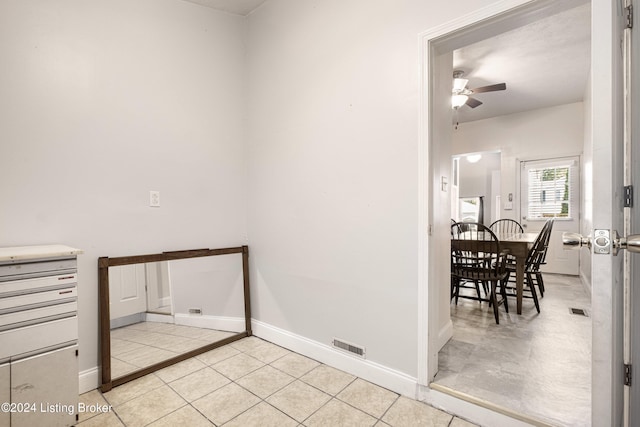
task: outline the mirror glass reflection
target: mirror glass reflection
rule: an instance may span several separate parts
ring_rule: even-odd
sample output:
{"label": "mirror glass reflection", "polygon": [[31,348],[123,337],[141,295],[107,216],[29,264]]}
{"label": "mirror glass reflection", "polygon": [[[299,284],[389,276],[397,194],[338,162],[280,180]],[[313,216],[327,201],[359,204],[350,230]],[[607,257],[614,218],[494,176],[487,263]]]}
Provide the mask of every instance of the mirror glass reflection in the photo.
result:
{"label": "mirror glass reflection", "polygon": [[221,255],[109,267],[109,297],[111,359],[111,378],[115,379],[163,361],[229,337],[245,330],[242,256],[237,254]]}

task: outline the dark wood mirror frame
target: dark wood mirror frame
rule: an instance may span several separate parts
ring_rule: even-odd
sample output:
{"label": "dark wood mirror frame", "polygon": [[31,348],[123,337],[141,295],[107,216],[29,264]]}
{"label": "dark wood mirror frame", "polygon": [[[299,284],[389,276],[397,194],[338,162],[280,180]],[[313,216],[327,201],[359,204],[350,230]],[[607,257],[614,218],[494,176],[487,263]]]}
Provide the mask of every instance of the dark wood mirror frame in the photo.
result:
{"label": "dark wood mirror frame", "polygon": [[[248,256],[248,246],[217,249],[201,249],[166,252],[155,254],[115,257],[98,257],[98,270],[100,321],[101,332],[100,336],[102,369],[101,376],[102,380],[101,391],[106,393],[114,387],[187,359],[248,336],[252,336],[251,327],[250,294]],[[244,295],[245,331],[236,334],[212,343],[130,373],[115,379],[111,379],[111,333],[109,300],[109,267],[128,265],[142,263],[166,261],[221,255],[236,254],[242,254],[242,262]]]}

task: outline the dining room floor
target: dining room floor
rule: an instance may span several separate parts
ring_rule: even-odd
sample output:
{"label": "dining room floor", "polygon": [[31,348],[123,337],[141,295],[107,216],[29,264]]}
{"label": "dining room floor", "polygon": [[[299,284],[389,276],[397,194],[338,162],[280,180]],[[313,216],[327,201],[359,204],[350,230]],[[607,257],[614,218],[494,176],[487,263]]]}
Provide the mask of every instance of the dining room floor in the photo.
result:
{"label": "dining room floor", "polygon": [[439,385],[506,408],[555,426],[591,426],[591,317],[571,313],[571,308],[582,309],[589,315],[590,297],[577,276],[544,274],[546,292],[540,302],[541,313],[537,314],[532,299],[524,299],[522,315],[515,314],[515,299],[509,299],[510,314],[500,305],[500,325],[496,324],[492,310],[486,302],[460,299],[457,305],[452,300],[451,315],[453,326],[453,336],[439,353],[439,369],[434,382]]}
{"label": "dining room floor", "polygon": [[273,427],[300,426],[408,426],[474,427],[474,425],[428,405],[408,398],[349,374],[256,337],[248,337],[202,354],[117,387],[103,394],[98,389],[82,394],[79,399],[83,407],[109,408],[102,413],[88,411],[80,414],[79,427],[154,426],[188,426],[192,427],[207,426]]}

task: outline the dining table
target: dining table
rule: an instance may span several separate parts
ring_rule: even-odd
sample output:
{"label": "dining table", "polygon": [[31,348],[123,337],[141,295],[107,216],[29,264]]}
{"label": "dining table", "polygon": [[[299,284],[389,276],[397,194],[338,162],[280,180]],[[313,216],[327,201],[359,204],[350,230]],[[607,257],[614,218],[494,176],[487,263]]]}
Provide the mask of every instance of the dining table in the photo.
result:
{"label": "dining table", "polygon": [[[532,232],[527,232],[523,233],[495,233],[499,241],[501,250],[507,249],[510,255],[514,256],[516,271],[516,302],[517,314],[522,314],[522,305],[526,260],[529,250],[532,246],[538,236],[538,233]],[[473,246],[468,246],[474,244],[474,240],[460,240],[453,238],[451,240],[452,249],[465,250],[469,250],[473,251]]]}

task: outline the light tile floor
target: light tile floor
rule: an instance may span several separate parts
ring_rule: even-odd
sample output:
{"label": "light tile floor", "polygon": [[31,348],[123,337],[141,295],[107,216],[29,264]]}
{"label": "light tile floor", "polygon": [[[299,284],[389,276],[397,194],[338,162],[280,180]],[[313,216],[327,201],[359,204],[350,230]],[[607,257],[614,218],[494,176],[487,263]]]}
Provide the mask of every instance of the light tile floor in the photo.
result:
{"label": "light tile floor", "polygon": [[457,306],[452,302],[451,311],[454,330],[453,337],[439,353],[439,371],[435,379],[436,383],[450,388],[536,418],[554,425],[583,427],[591,425],[591,318],[571,315],[569,307],[590,309],[590,298],[577,277],[545,274],[545,297],[540,300],[541,314],[537,313],[531,299],[524,299],[522,316],[515,314],[515,300],[509,299],[510,314],[500,307],[500,324],[496,326],[493,314],[487,303],[461,299]]}
{"label": "light tile floor", "polygon": [[79,427],[110,426],[223,426],[227,427],[346,426],[425,426],[470,427],[470,423],[417,401],[410,399],[351,375],[255,337],[249,337],[200,355],[115,388],[103,394],[96,390],[80,395],[80,401],[86,405],[112,405],[112,409],[104,413],[82,413],[80,419]]}
{"label": "light tile floor", "polygon": [[230,332],[157,322],[141,322],[111,330],[111,367],[112,377],[116,378],[139,369],[170,358],[186,352],[233,335],[234,333]]}

